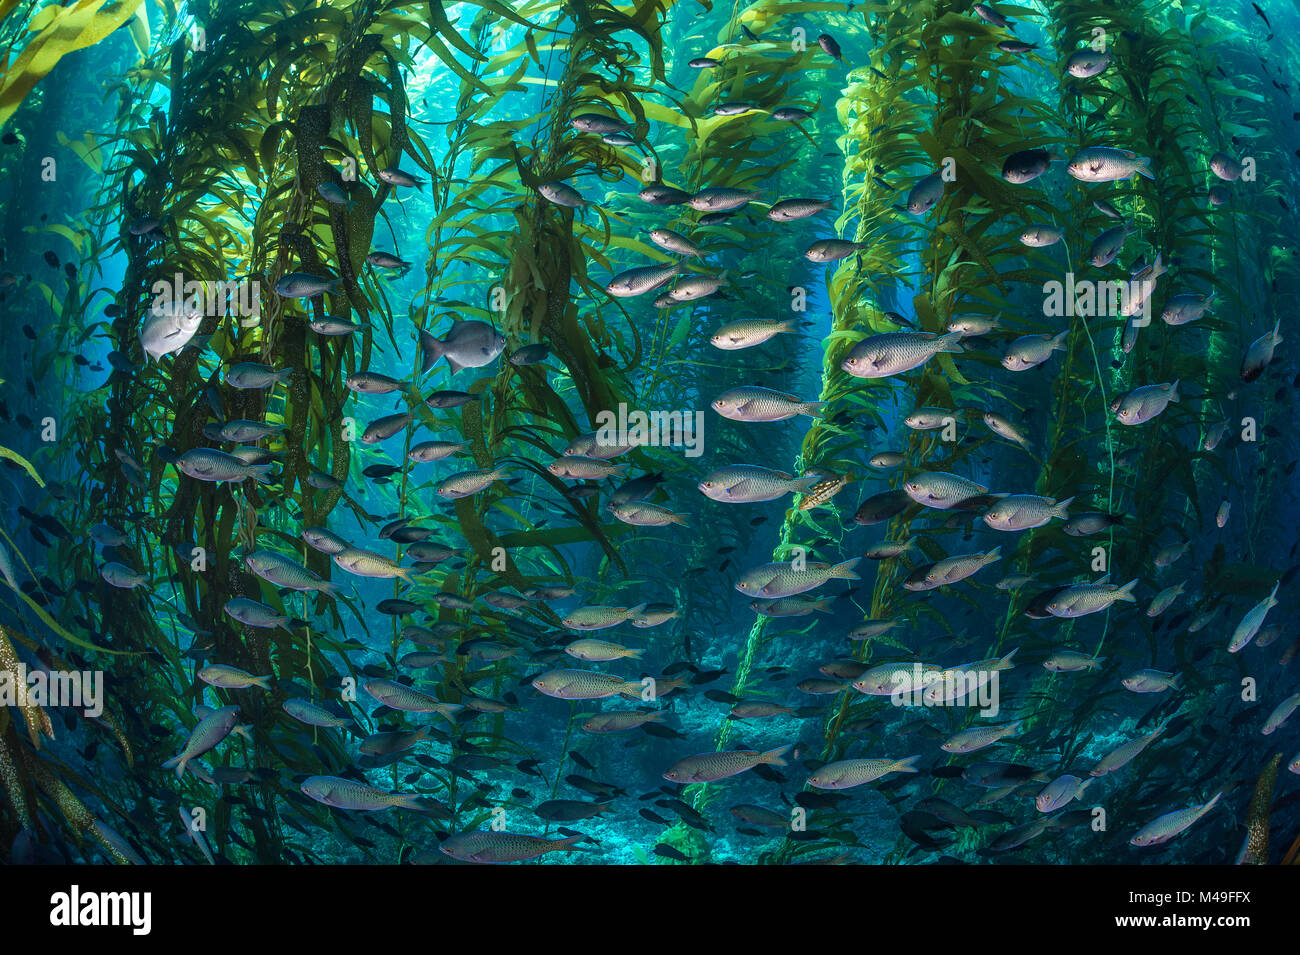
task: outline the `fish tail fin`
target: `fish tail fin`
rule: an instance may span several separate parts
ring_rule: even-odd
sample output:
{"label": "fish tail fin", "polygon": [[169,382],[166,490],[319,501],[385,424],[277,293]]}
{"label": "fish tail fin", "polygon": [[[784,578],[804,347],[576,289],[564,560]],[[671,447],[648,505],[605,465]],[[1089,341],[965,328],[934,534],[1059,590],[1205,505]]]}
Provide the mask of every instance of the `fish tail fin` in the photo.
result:
{"label": "fish tail fin", "polygon": [[1009,669],[1014,666],[1014,658],[1019,649],[1018,646],[999,659],[994,669],[998,670]]}
{"label": "fish tail fin", "polygon": [[427,811],[423,805],[419,802],[420,798],[418,794],[410,793],[394,793],[392,796],[392,803],[393,807],[406,809],[423,812]]}
{"label": "fish tail fin", "polygon": [[902,759],[896,761],[893,765],[894,772],[915,773],[920,772],[915,766],[916,762],[921,758],[919,754]]}
{"label": "fish tail fin", "polygon": [[1135,158],[1135,165],[1134,172],[1146,178],[1153,180],[1156,178],[1150,167],[1151,157],[1144,156]]}
{"label": "fish tail fin", "polygon": [[626,648],[622,655],[626,658],[633,659],[640,659],[645,652],[645,648]]}
{"label": "fish tail fin", "polygon": [[1275,325],[1272,332],[1272,336],[1275,345],[1283,343],[1284,339],[1280,338],[1280,318],[1275,321]]}
{"label": "fish tail fin", "polygon": [[1132,592],[1140,580],[1135,578],[1123,586],[1117,593],[1115,599],[1118,601],[1137,602]]}
{"label": "fish tail fin", "polygon": [[427,372],[444,353],[444,343],[424,329],[419,329],[419,342],[422,353],[421,372]]}
{"label": "fish tail fin", "polygon": [[1183,674],[1181,672],[1176,674],[1171,682],[1171,687],[1176,690],[1179,690],[1183,688],[1184,684]]}
{"label": "fish tail fin", "polygon": [[1054,336],[1051,341],[1052,350],[1064,350],[1066,346],[1065,344],[1065,340],[1070,330],[1066,329]]}
{"label": "fish tail fin", "polygon": [[809,605],[814,612],[833,613],[831,606],[836,598],[834,597],[828,597],[814,601]]}
{"label": "fish tail fin", "polygon": [[803,493],[815,486],[822,478],[818,475],[807,475],[797,478],[793,478],[789,480],[789,490],[798,493]]}
{"label": "fish tail fin", "polygon": [[647,606],[647,603],[643,602],[627,609],[626,614],[629,619],[641,616],[644,612]]}
{"label": "fish tail fin", "polygon": [[1026,720],[1020,719],[1012,722],[1008,727],[1007,735],[1019,735],[1022,731]]}
{"label": "fish tail fin", "polygon": [[686,515],[678,513],[673,513],[668,517],[669,523],[674,523],[683,526],[690,526],[689,521]]}
{"label": "fish tail fin", "polygon": [[830,575],[832,578],[854,580],[861,578],[853,569],[863,558],[857,557],[834,565],[830,569]]}
{"label": "fish tail fin", "polygon": [[259,687],[265,690],[271,690],[270,681],[272,677],[272,673],[267,675],[255,677],[251,680],[251,684]]}
{"label": "fish tail fin", "polygon": [[986,565],[1001,560],[1001,546],[997,545],[983,556],[982,565]]}
{"label": "fish tail fin", "polygon": [[799,413],[807,415],[816,418],[821,418],[826,401],[809,401],[802,402],[799,406]]}
{"label": "fish tail fin", "polygon": [[795,320],[791,319],[778,322],[775,328],[775,334],[795,332],[797,324]]}
{"label": "fish tail fin", "polygon": [[290,379],[295,370],[293,367],[283,369],[274,375],[275,380],[279,383],[287,383]]}
{"label": "fish tail fin", "polygon": [[940,336],[937,340],[937,352],[952,353],[963,353],[966,349],[961,345],[960,341],[964,333],[960,331],[953,331]]}
{"label": "fish tail fin", "polygon": [[253,478],[256,483],[265,484],[271,483],[269,472],[271,465],[266,464],[260,465],[249,465],[245,467],[248,472],[248,476]]}
{"label": "fish tail fin", "polygon": [[1220,792],[1215,794],[1212,798],[1203,805],[1202,810],[1204,811],[1208,811],[1214,807],[1219,801],[1223,794],[1221,790]]}
{"label": "fish tail fin", "polygon": [[1058,503],[1053,510],[1053,515],[1065,520],[1069,520],[1069,508],[1075,499],[1073,496]]}
{"label": "fish tail fin", "polygon": [[1181,401],[1181,397],[1179,391],[1180,380],[1176,379],[1170,386],[1169,402],[1180,403]]}
{"label": "fish tail fin", "polygon": [[587,838],[585,834],[577,833],[575,835],[547,842],[546,851],[572,852],[575,851],[587,851],[577,847],[577,843]]}
{"label": "fish tail fin", "polygon": [[786,744],[782,746],[762,753],[758,762],[772,765],[781,766],[786,766],[787,762],[782,757],[785,753],[791,749],[793,744]]}

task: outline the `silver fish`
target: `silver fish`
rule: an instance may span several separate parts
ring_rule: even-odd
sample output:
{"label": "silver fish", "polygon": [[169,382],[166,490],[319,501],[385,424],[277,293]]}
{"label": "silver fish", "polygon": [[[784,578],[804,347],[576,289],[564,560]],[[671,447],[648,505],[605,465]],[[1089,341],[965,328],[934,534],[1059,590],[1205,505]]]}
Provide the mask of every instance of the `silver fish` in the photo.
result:
{"label": "silver fish", "polygon": [[962,353],[964,349],[960,342],[964,332],[954,331],[941,335],[925,332],[888,332],[871,336],[857,343],[840,366],[852,376],[860,378],[883,378],[903,373],[917,367],[938,353]]}
{"label": "silver fish", "polygon": [[452,326],[443,339],[439,339],[424,329],[420,329],[419,336],[422,355],[422,371],[427,371],[441,358],[445,358],[453,374],[467,367],[477,368],[488,365],[500,355],[506,344],[506,338],[495,328],[486,322],[454,318]]}

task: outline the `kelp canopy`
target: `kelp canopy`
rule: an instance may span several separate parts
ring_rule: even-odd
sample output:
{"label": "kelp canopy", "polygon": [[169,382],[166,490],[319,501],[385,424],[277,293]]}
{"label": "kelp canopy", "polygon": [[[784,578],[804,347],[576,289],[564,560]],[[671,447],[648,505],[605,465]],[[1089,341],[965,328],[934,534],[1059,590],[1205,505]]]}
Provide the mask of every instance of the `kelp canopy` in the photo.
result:
{"label": "kelp canopy", "polygon": [[[5,326],[0,671],[103,676],[102,709],[24,702],[0,708],[0,857],[8,861],[434,862],[470,858],[482,830],[546,838],[511,857],[582,862],[986,861],[1009,851],[1030,862],[1187,861],[1294,861],[1298,813],[1275,754],[1295,771],[1295,628],[1285,616],[1294,569],[1294,366],[1286,347],[1296,288],[1295,142],[1284,72],[1296,33],[1244,31],[1199,4],[1054,0],[1035,5],[768,1],[723,8],[694,2],[102,2],[1,4]],[[996,713],[963,698],[904,707],[862,682],[885,665],[992,677]],[[1155,318],[1050,304],[1133,275]],[[1165,851],[1129,841],[1162,813],[1211,803],[1224,803]],[[658,412],[663,440],[610,447],[601,426],[633,411]],[[905,342],[922,360],[865,378],[847,360]],[[1099,146],[1150,168],[1089,182],[1081,156]],[[943,505],[926,488],[947,475],[979,488]],[[995,750],[951,743],[991,725],[1005,729]],[[997,515],[1013,505],[1051,513],[999,528]],[[1007,171],[1014,156],[1042,165],[1025,181]]]}

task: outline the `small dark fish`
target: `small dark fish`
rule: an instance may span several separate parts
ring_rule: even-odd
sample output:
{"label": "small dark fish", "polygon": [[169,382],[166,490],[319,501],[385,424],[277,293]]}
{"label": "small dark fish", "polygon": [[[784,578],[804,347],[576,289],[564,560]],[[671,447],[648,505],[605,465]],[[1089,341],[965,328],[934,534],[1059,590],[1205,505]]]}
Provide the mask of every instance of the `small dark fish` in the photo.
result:
{"label": "small dark fish", "polygon": [[534,364],[542,361],[550,355],[550,347],[544,343],[536,343],[522,347],[510,355],[509,362],[516,366],[525,366]]}
{"label": "small dark fish", "polygon": [[664,843],[655,845],[654,854],[663,857],[678,861],[685,862],[689,861],[689,857],[678,850]]}
{"label": "small dark fish", "polygon": [[828,34],[822,34],[818,36],[817,41],[822,50],[833,58],[838,61],[842,61],[842,52],[838,43],[833,37]]}

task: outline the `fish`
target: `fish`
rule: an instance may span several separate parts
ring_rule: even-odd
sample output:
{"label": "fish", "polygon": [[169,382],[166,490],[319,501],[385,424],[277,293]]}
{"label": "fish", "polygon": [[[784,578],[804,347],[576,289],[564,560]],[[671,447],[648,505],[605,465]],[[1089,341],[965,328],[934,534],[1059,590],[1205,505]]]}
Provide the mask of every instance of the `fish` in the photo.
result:
{"label": "fish", "polygon": [[537,188],[540,195],[547,200],[557,205],[568,208],[582,208],[591,204],[578,191],[568,184],[560,181],[548,181],[539,184]]}
{"label": "fish", "polygon": [[1113,400],[1109,408],[1121,424],[1132,426],[1146,423],[1164,412],[1170,403],[1175,403],[1181,401],[1178,388],[1180,382],[1176,380],[1170,383],[1155,384],[1137,388]]}
{"label": "fish", "polygon": [[308,725],[324,728],[337,728],[349,725],[353,722],[349,718],[336,715],[328,710],[307,700],[296,698],[290,698],[282,703],[282,710],[293,718]]}
{"label": "fish", "polygon": [[645,266],[628,269],[615,275],[605,287],[606,292],[611,296],[624,298],[640,296],[661,288],[681,272],[681,263],[668,266]]}
{"label": "fish", "polygon": [[915,763],[922,757],[918,755],[899,760],[881,759],[848,759],[826,764],[808,777],[807,784],[817,789],[830,790],[840,790],[852,788],[871,782],[893,773],[918,773]]}
{"label": "fish", "polygon": [[463,369],[484,367],[494,361],[505,348],[506,338],[492,324],[476,320],[467,320],[454,317],[451,328],[441,340],[424,329],[419,329],[419,340],[422,358],[421,371],[426,372],[439,360],[445,358],[452,373],[457,373]]}
{"label": "fish", "polygon": [[745,386],[726,391],[709,404],[717,413],[732,420],[748,422],[764,422],[781,421],[800,415],[820,418],[825,401],[805,401],[792,395],[756,386]]}
{"label": "fish", "polygon": [[1099,234],[1091,243],[1087,257],[1088,262],[1097,268],[1104,268],[1113,262],[1122,250],[1127,238],[1135,234],[1139,231],[1133,223],[1123,222],[1122,224],[1108,229]]}
{"label": "fish", "polygon": [[162,764],[163,768],[175,768],[177,777],[182,778],[190,762],[212,750],[218,745],[234,730],[240,711],[240,707],[231,705],[214,710],[200,720],[192,731],[180,753]]}
{"label": "fish", "polygon": [[830,200],[823,200],[808,198],[791,198],[780,200],[772,204],[765,216],[771,220],[778,222],[790,222],[812,217],[830,208],[834,203]]}
{"label": "fish", "polygon": [[710,342],[714,347],[724,350],[735,350],[754,347],[768,341],[779,334],[796,332],[795,324],[793,320],[777,321],[758,319],[748,319],[730,323],[720,328],[710,337]]}
{"label": "fish", "polygon": [[778,499],[788,493],[806,493],[821,479],[816,475],[808,475],[797,478],[786,472],[753,465],[740,464],[717,468],[710,472],[698,485],[698,489],[706,496],[713,500],[728,503],[753,503]]}
{"label": "fish", "polygon": [[1024,720],[1018,720],[1009,724],[997,725],[978,725],[957,732],[947,738],[939,747],[946,752],[957,754],[968,754],[995,744],[1004,738],[1017,735],[1023,730]]}
{"label": "fish", "polygon": [[1241,163],[1235,160],[1229,155],[1220,151],[1212,155],[1208,163],[1211,171],[1220,179],[1231,182],[1240,179],[1244,168]]}
{"label": "fish", "polygon": [[944,194],[944,180],[940,172],[935,172],[921,178],[910,190],[905,205],[906,211],[915,215],[921,215],[932,209],[942,198]]}
{"label": "fish", "polygon": [[267,690],[271,689],[269,682],[271,675],[255,676],[235,667],[221,664],[211,664],[198,671],[197,675],[204,682],[210,685],[226,689],[244,689],[254,686]]}
{"label": "fish", "polygon": [[767,751],[743,750],[703,753],[680,760],[663,773],[663,778],[680,784],[714,782],[740,774],[761,765],[780,766],[788,765],[782,756],[793,747],[791,743]]}
{"label": "fish", "polygon": [[1017,532],[1044,526],[1055,518],[1069,521],[1069,507],[1075,501],[1073,497],[1058,501],[1051,498],[1034,495],[1011,495],[1000,498],[986,509],[982,516],[983,522],[990,528],[1001,531]]}
{"label": "fish", "polygon": [[439,845],[439,850],[446,855],[459,861],[483,864],[501,864],[530,860],[552,852],[583,851],[576,848],[576,843],[583,841],[587,836],[577,834],[556,839],[550,839],[505,831],[482,830],[461,833],[449,836]]}
{"label": "fish", "polygon": [[1067,162],[1067,170],[1071,176],[1084,182],[1095,183],[1125,180],[1138,176],[1155,180],[1155,175],[1150,166],[1150,157],[1139,156],[1133,151],[1108,147],[1094,146],[1081,149]]}
{"label": "fish", "polygon": [[425,713],[436,713],[450,720],[464,707],[460,704],[446,703],[438,700],[434,697],[398,682],[374,677],[361,683],[361,689],[377,701],[393,709],[404,712]]}
{"label": "fish", "polygon": [[1300,693],[1295,693],[1282,700],[1270,714],[1261,729],[1262,735],[1271,735],[1284,724],[1300,705]]}
{"label": "fish", "polygon": [[1201,805],[1167,813],[1158,817],[1145,825],[1130,839],[1130,844],[1141,847],[1163,844],[1185,831],[1207,814],[1218,804],[1223,793],[1216,793],[1211,799]]}
{"label": "fish", "polygon": [[1001,169],[1001,176],[1005,181],[1017,185],[1023,185],[1033,181],[1048,171],[1053,161],[1065,161],[1064,157],[1053,151],[1038,148],[1017,151],[1006,158]]}
{"label": "fish", "polygon": [[867,244],[838,239],[822,239],[814,242],[806,248],[802,256],[811,262],[819,264],[826,264],[840,261],[866,248]]}
{"label": "fish", "polygon": [[1157,693],[1180,688],[1182,680],[1181,674],[1175,674],[1150,668],[1133,672],[1121,681],[1125,688],[1135,693]]}
{"label": "fish", "polygon": [[339,586],[323,579],[313,572],[280,553],[265,549],[260,549],[247,555],[244,559],[245,566],[254,574],[269,582],[275,586],[301,592],[314,591],[326,596],[335,596],[340,590]]}
{"label": "fish", "polygon": [[1019,235],[1019,241],[1024,245],[1034,248],[1050,247],[1061,242],[1064,234],[1062,230],[1052,225],[1040,224],[1026,226]]}
{"label": "fish", "polygon": [[736,582],[735,589],[751,597],[774,598],[789,597],[817,588],[832,579],[856,580],[860,577],[853,569],[861,560],[860,556],[834,565],[812,561],[763,564],[748,571]]}
{"label": "fish", "polygon": [[905,589],[916,592],[930,590],[960,582],[976,573],[985,566],[1001,559],[1001,547],[996,547],[988,552],[954,556],[918,568],[902,583]]}
{"label": "fish", "polygon": [[649,231],[648,236],[659,247],[675,254],[690,257],[698,257],[702,256],[698,246],[681,234],[665,228],[657,228]]}
{"label": "fish", "polygon": [[920,332],[890,332],[871,336],[857,343],[843,361],[841,367],[852,376],[859,378],[880,378],[894,376],[916,368],[939,353],[962,353],[965,349],[961,344],[962,332],[954,331],[942,335]]}
{"label": "fish", "polygon": [[291,368],[276,370],[264,364],[253,362],[240,362],[227,369],[224,376],[226,383],[236,388],[258,390],[269,388],[276,384],[288,383],[295,370]]}
{"label": "fish", "polygon": [[1107,610],[1116,602],[1136,602],[1133,591],[1139,581],[1135,579],[1120,587],[1109,583],[1104,578],[1100,582],[1089,584],[1080,584],[1068,586],[1048,603],[1047,609],[1050,614],[1057,617],[1073,618]]}
{"label": "fish", "polygon": [[573,669],[556,669],[540,674],[529,682],[539,692],[556,699],[571,700],[587,700],[600,699],[623,694],[633,694],[639,697],[643,689],[642,680],[628,680],[602,672]]}
{"label": "fish", "polygon": [[384,791],[356,781],[333,776],[315,775],[304,780],[300,787],[303,794],[316,801],[333,808],[357,811],[380,811],[397,807],[416,810],[421,810],[417,795],[408,793],[395,793]]}
{"label": "fish", "polygon": [[1087,79],[1096,76],[1105,71],[1113,60],[1109,51],[1099,51],[1089,47],[1071,53],[1067,58],[1065,64],[1065,70],[1068,75],[1081,79]]}
{"label": "fish", "polygon": [[228,482],[242,482],[250,478],[258,483],[270,483],[268,472],[271,465],[249,465],[236,456],[211,448],[197,448],[186,452],[178,457],[175,463],[178,470],[190,477],[202,481],[215,483]]}
{"label": "fish", "polygon": [[439,496],[453,500],[474,495],[487,488],[494,483],[505,478],[509,471],[504,467],[488,469],[477,469],[455,473],[446,478],[435,487],[435,491]]}
{"label": "fish", "polygon": [[912,500],[926,507],[944,510],[960,506],[963,502],[980,497],[988,492],[988,487],[949,472],[923,472],[905,481],[902,490]]}
{"label": "fish", "polygon": [[1097,777],[1107,775],[1123,768],[1166,732],[1168,724],[1163,724],[1148,734],[1135,738],[1104,755],[1090,771],[1090,775]]}
{"label": "fish", "polygon": [[1020,336],[1011,343],[1001,361],[1002,366],[1011,371],[1019,372],[1028,370],[1046,362],[1055,351],[1066,349],[1065,341],[1069,333],[1068,329],[1055,335],[1047,334],[1033,334]]}
{"label": "fish", "polygon": [[1213,290],[1203,297],[1192,293],[1182,293],[1170,296],[1161,312],[1161,319],[1168,325],[1179,326],[1200,320],[1211,308],[1217,292]]}
{"label": "fish", "polygon": [[204,318],[203,312],[189,303],[177,304],[155,303],[145,319],[139,334],[140,344],[147,357],[159,362],[165,356],[178,354],[193,341]]}
{"label": "fish", "polygon": [[1239,373],[1241,380],[1248,383],[1257,380],[1273,359],[1276,347],[1285,341],[1280,334],[1280,320],[1278,318],[1272,331],[1254,340],[1247,349],[1242,362]]}
{"label": "fish", "polygon": [[1253,607],[1242,619],[1233,632],[1227,648],[1229,653],[1237,653],[1251,642],[1259,632],[1263,625],[1269,610],[1278,605],[1276,597],[1280,584],[1280,580],[1273,588],[1268,596]]}
{"label": "fish", "polygon": [[1035,797],[1035,806],[1039,813],[1051,813],[1067,805],[1075,799],[1082,799],[1086,789],[1095,781],[1096,777],[1091,777],[1085,780],[1069,774],[1063,774],[1050,781]]}
{"label": "fish", "polygon": [[293,272],[280,277],[273,286],[275,292],[282,297],[291,298],[312,298],[328,293],[332,294],[337,291],[340,279],[301,272]]}

